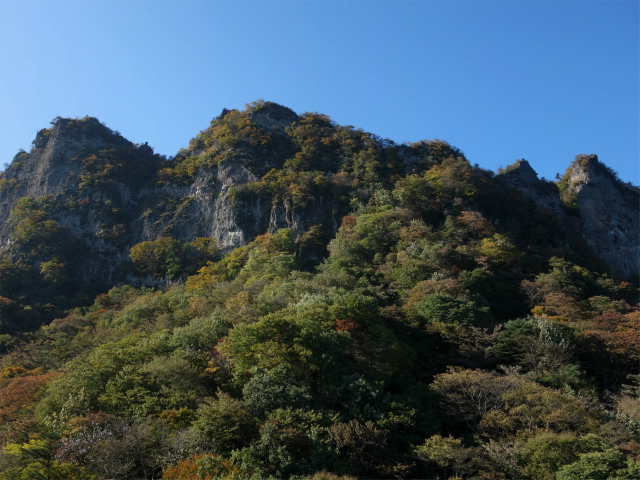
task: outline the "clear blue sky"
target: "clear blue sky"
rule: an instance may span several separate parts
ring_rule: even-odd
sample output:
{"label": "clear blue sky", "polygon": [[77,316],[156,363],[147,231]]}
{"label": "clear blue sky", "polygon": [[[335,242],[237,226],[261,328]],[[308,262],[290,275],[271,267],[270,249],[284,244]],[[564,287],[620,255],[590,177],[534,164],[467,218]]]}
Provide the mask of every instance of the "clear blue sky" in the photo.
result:
{"label": "clear blue sky", "polygon": [[640,184],[639,55],[639,1],[237,1],[60,1],[0,0],[0,165],[11,160],[21,147],[28,151],[35,134],[56,116],[71,117],[94,116],[133,142],[148,142],[160,154],[173,155],[225,108],[239,108],[259,98],[286,105],[298,113],[315,111],[326,114],[341,125],[351,125],[399,142],[441,138],[461,149],[470,161],[493,171],[520,158],[527,158],[539,175],[550,179],[563,172],[576,154],[595,153],[625,181]]}

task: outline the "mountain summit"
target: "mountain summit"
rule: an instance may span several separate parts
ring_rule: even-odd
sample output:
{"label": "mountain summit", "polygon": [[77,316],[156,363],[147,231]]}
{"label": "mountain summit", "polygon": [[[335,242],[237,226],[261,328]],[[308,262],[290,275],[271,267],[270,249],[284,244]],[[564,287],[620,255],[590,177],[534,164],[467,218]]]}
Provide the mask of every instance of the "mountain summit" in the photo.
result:
{"label": "mountain summit", "polygon": [[[154,153],[150,146],[133,144],[91,117],[72,119],[57,118],[51,127],[38,132],[30,152],[20,152],[0,178],[0,248],[3,259],[21,264],[37,278],[42,264],[54,261],[65,265],[66,287],[91,295],[116,282],[154,282],[140,277],[129,261],[134,245],[170,237],[184,245],[198,238],[210,238],[224,255],[262,235],[288,228],[300,256],[311,264],[322,261],[333,238],[352,212],[364,208],[397,208],[424,219],[436,230],[463,211],[477,211],[499,231],[535,248],[570,249],[600,270],[632,278],[638,274],[638,189],[624,184],[593,155],[578,155],[558,184],[540,180],[527,161],[518,161],[499,175],[471,166],[461,151],[443,141],[431,140],[399,145],[358,129],[337,125],[327,115],[308,113],[300,115],[276,103],[259,101],[242,111],[226,109],[171,160]],[[541,235],[533,239],[531,228]]]}

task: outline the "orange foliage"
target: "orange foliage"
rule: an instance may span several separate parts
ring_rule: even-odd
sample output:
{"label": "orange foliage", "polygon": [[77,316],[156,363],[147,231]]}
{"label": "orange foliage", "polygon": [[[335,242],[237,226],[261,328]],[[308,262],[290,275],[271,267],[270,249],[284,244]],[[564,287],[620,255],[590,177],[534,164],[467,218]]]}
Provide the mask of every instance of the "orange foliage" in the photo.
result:
{"label": "orange foliage", "polygon": [[622,357],[635,361],[640,360],[640,336],[636,335],[631,335],[626,332],[610,332],[594,330],[585,332],[585,336],[589,339],[604,346],[607,352],[617,357]]}
{"label": "orange foliage", "polygon": [[469,232],[473,234],[475,238],[483,238],[492,236],[495,232],[493,225],[478,212],[474,211],[463,211],[457,219],[464,224]]}
{"label": "orange foliage", "polygon": [[239,476],[247,472],[242,470],[231,460],[223,458],[218,455],[204,454],[198,454],[189,459],[179,460],[175,466],[171,466],[164,470],[162,478],[165,480],[210,480],[214,479],[221,480],[230,480]]}
{"label": "orange foliage", "polygon": [[347,229],[351,229],[356,226],[357,221],[357,217],[352,215],[347,215],[343,217],[341,227],[339,228]]}
{"label": "orange foliage", "polygon": [[628,374],[639,374],[640,356],[640,312],[633,312],[626,314],[610,311],[606,311],[585,322],[587,328],[583,334],[581,349],[583,358],[582,363],[586,370],[598,375],[605,388],[626,382]]}
{"label": "orange foliage", "polygon": [[43,374],[17,377],[0,390],[0,423],[8,422],[17,419],[21,411],[26,408],[30,407],[37,398],[37,395],[48,382],[53,378],[59,375],[54,373]]}
{"label": "orange foliage", "polygon": [[114,415],[100,411],[98,412],[89,412],[80,417],[73,417],[68,420],[67,425],[71,433],[74,433],[92,428],[96,425],[103,425],[115,418]]}
{"label": "orange foliage", "polygon": [[177,465],[168,467],[164,470],[162,478],[164,480],[211,480],[213,476],[209,475],[205,477],[200,477],[198,474],[198,468],[195,461],[205,456],[205,454],[197,455],[190,459],[182,460],[178,460]]}
{"label": "orange foliage", "polygon": [[360,326],[354,322],[350,320],[345,320],[337,319],[335,320],[336,324],[335,330],[338,332],[341,331],[353,332],[359,329]]}
{"label": "orange foliage", "polygon": [[196,317],[201,317],[205,316],[210,313],[211,308],[208,301],[206,297],[202,296],[197,296],[190,299],[189,304],[189,312],[191,316]]}
{"label": "orange foliage", "polygon": [[257,236],[254,241],[257,246],[265,253],[273,253],[277,250],[273,242],[273,235],[268,233],[261,235]]}
{"label": "orange foliage", "polygon": [[5,308],[14,303],[11,299],[1,296],[0,297],[0,308]]}
{"label": "orange foliage", "polygon": [[546,315],[555,320],[562,321],[568,321],[575,322],[581,320],[585,314],[583,306],[577,302],[574,298],[561,292],[553,292],[546,294],[542,305],[537,306],[531,311],[536,315]]}
{"label": "orange foliage", "polygon": [[628,314],[623,314],[612,311],[605,311],[598,315],[592,318],[591,322],[595,328],[588,330],[584,332],[585,337],[593,343],[601,345],[605,347],[607,352],[612,356],[636,362],[640,359],[640,312],[632,312]]}
{"label": "orange foliage", "polygon": [[633,312],[625,314],[609,310],[607,310],[594,317],[590,321],[596,330],[603,330],[613,332],[628,332],[631,334],[640,335],[640,312]]}

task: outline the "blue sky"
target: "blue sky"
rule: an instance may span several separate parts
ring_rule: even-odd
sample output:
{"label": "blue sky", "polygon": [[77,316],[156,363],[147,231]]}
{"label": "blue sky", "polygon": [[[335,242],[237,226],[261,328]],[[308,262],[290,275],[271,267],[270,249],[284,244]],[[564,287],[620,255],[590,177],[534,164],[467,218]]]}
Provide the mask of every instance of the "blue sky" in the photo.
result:
{"label": "blue sky", "polygon": [[160,154],[173,155],[225,108],[239,108],[258,99],[272,100],[298,112],[322,112],[341,125],[351,125],[398,142],[440,138],[460,148],[471,162],[493,171],[520,158],[527,158],[539,175],[550,179],[563,172],[576,154],[595,153],[625,181],[640,184],[639,1],[253,1],[62,1],[0,0],[0,164],[9,162],[21,147],[28,151],[35,134],[56,116],[71,117],[94,116],[133,142],[148,142]]}

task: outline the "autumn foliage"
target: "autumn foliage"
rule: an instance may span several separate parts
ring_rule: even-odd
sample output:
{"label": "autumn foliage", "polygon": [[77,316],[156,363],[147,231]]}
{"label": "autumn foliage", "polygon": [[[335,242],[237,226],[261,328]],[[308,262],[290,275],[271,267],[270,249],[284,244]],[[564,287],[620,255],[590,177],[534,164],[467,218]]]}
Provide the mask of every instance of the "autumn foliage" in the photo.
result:
{"label": "autumn foliage", "polygon": [[[299,115],[270,102],[257,102],[242,110],[225,111],[171,160],[158,157],[144,144],[88,151],[77,157],[75,185],[57,196],[17,200],[10,216],[11,241],[0,260],[0,480],[22,478],[191,480],[289,478],[312,480],[351,480],[355,478],[545,479],[632,480],[640,476],[640,315],[637,283],[612,275],[553,213],[527,198],[501,177],[470,164],[460,150],[438,139],[400,145],[311,112]],[[214,239],[189,216],[192,199],[171,195],[184,191],[204,202],[223,203],[256,229]],[[101,258],[118,257],[101,284],[86,266],[88,252]],[[231,166],[247,176],[212,196],[218,173]],[[100,240],[74,234],[73,214],[96,227]],[[123,186],[146,197],[134,212],[122,198]],[[92,127],[110,133],[87,119],[65,123],[75,136]],[[262,222],[247,205],[270,207],[271,217]],[[556,192],[567,185],[546,182],[541,188]],[[131,225],[144,225],[144,237],[131,231]],[[563,196],[570,217],[572,196]],[[3,181],[3,190],[19,188]],[[39,134],[42,142],[52,131]]]}

